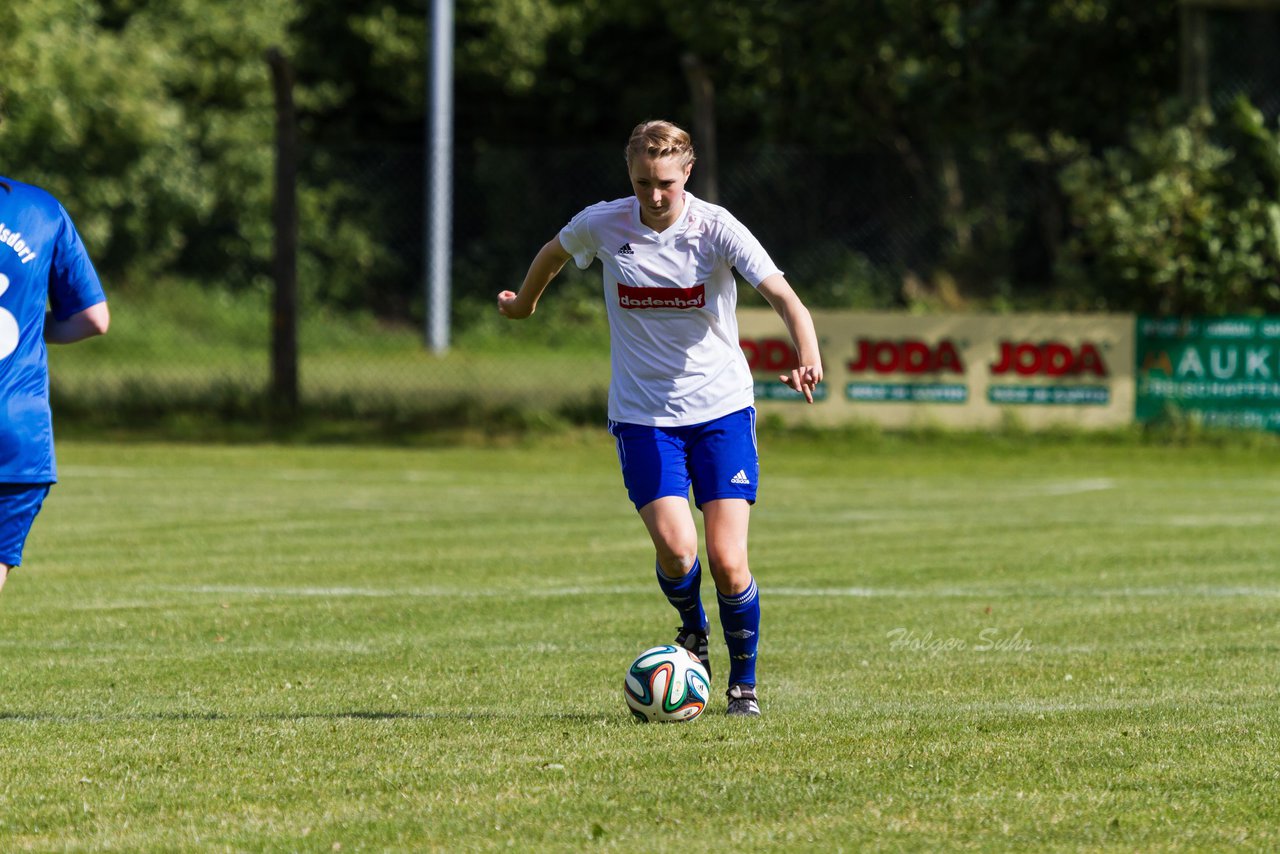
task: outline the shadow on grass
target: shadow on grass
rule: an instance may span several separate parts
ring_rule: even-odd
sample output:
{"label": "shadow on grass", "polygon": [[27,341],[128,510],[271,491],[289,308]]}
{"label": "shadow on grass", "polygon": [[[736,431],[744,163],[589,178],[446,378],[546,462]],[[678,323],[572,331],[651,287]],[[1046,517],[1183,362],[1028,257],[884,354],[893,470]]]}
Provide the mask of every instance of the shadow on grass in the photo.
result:
{"label": "shadow on grass", "polygon": [[549,713],[539,715],[519,712],[474,711],[464,712],[441,711],[403,712],[361,710],[325,712],[296,712],[230,713],[211,711],[146,712],[111,714],[63,714],[36,712],[0,711],[0,722],[74,724],[116,722],[243,722],[323,720],[328,721],[350,720],[357,721],[463,721],[488,720],[539,720],[584,724],[596,724],[614,721],[628,722],[622,715]]}
{"label": "shadow on grass", "polygon": [[393,397],[339,395],[305,400],[296,407],[281,406],[268,392],[224,383],[180,392],[129,386],[110,395],[74,397],[52,390],[51,403],[61,438],[227,442],[276,441],[321,444],[381,444],[402,445],[452,443],[458,436],[504,438],[584,425],[601,426],[607,421],[607,397],[599,390],[540,403],[487,401],[478,395],[436,397],[428,400]]}

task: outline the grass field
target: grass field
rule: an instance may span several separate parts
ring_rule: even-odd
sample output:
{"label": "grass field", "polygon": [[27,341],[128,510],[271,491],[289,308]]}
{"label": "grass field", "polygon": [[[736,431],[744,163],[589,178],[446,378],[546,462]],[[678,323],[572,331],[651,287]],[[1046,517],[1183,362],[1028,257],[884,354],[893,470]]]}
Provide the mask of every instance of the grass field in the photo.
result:
{"label": "grass field", "polygon": [[[714,707],[691,725],[634,725],[621,700],[622,669],[640,649],[671,638],[676,620],[652,580],[652,553],[621,487],[608,437],[567,433],[503,447],[375,448],[62,443],[60,483],[35,526],[25,564],[0,596],[0,851],[149,851],[796,850],[1266,851],[1280,849],[1280,581],[1276,580],[1280,471],[1274,443],[1176,448],[1113,440],[763,434],[764,484],[753,522],[753,563],[764,605],[760,720],[726,719],[718,682]],[[727,671],[722,643],[712,647],[717,676]]]}

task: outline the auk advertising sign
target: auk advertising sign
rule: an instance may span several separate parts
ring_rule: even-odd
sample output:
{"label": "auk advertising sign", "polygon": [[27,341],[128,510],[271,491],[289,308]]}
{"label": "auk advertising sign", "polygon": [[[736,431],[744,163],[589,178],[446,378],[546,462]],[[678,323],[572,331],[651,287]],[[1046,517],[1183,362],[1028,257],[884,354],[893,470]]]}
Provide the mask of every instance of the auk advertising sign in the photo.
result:
{"label": "auk advertising sign", "polygon": [[741,344],[756,381],[757,405],[762,413],[777,413],[790,420],[830,423],[864,420],[892,428],[934,424],[959,427],[993,427],[1012,417],[1031,428],[1062,424],[1097,427],[1127,424],[1134,418],[1134,322],[1132,316],[1100,315],[953,315],[925,317],[885,313],[821,312],[813,315],[822,350],[825,378],[812,406],[777,381],[778,375],[798,363],[782,322],[771,310],[739,310]]}
{"label": "auk advertising sign", "polygon": [[1219,317],[1182,319],[1138,318],[1136,397],[1135,415],[1140,422],[1160,418],[1172,410],[1197,417],[1206,425],[1280,430],[1280,318]]}

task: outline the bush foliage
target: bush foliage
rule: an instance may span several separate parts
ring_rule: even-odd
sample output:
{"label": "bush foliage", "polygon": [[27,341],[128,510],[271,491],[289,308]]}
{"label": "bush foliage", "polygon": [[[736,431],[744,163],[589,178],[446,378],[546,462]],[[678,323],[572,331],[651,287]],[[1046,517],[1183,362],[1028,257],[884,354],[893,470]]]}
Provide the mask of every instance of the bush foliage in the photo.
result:
{"label": "bush foliage", "polygon": [[1225,314],[1280,308],[1280,138],[1264,126],[1260,113],[1241,99],[1221,118],[1205,110],[1133,128],[1127,144],[1077,159],[1061,172],[1061,185],[1070,202],[1075,228],[1063,259],[1063,280],[1072,284],[1095,306],[1169,314]]}

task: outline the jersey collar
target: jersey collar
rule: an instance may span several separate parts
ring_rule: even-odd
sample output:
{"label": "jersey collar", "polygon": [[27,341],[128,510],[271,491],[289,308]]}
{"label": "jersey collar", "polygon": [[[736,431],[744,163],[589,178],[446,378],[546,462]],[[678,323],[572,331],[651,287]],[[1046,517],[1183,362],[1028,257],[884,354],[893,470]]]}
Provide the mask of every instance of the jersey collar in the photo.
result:
{"label": "jersey collar", "polygon": [[691,208],[695,200],[693,194],[685,190],[682,209],[675,222],[659,233],[642,222],[640,214],[640,203],[638,199],[632,198],[632,217],[633,225],[640,231],[648,235],[652,235],[657,243],[667,243],[680,233],[689,218]]}

